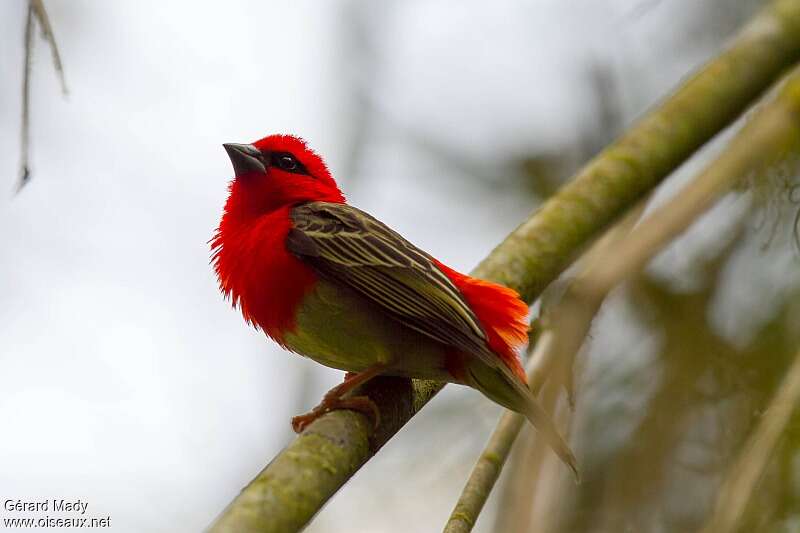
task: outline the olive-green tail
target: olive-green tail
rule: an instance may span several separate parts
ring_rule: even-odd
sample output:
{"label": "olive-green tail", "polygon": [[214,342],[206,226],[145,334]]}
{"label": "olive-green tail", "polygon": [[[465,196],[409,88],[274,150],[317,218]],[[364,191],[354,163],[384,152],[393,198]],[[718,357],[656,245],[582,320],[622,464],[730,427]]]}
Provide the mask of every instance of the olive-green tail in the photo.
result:
{"label": "olive-green tail", "polygon": [[509,409],[524,415],[543,437],[548,444],[559,457],[572,471],[577,483],[580,479],[576,458],[568,445],[562,437],[551,417],[542,407],[529,388],[513,375],[511,371],[502,365],[493,368],[476,359],[469,366],[469,373],[473,381],[472,385],[492,400]]}

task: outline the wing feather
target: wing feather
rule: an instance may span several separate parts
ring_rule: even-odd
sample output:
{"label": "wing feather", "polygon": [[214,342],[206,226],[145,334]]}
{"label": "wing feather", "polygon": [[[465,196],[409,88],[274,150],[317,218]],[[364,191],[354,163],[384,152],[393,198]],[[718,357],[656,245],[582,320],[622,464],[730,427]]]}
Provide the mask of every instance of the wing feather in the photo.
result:
{"label": "wing feather", "polygon": [[291,213],[293,227],[286,241],[287,249],[314,267],[320,274],[348,286],[379,305],[396,319],[413,329],[444,344],[454,346],[467,353],[479,356],[492,366],[497,366],[501,362],[487,345],[487,335],[481,323],[459,290],[434,262],[432,258],[376,219],[352,206],[322,202],[312,202],[296,206]]}

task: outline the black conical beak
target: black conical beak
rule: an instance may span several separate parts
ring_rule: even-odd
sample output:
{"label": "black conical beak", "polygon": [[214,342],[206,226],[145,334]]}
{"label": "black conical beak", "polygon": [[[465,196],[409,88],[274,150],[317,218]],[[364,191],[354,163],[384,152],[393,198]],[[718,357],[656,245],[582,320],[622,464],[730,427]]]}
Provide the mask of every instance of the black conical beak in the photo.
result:
{"label": "black conical beak", "polygon": [[267,169],[262,161],[262,155],[260,151],[252,145],[246,144],[227,143],[223,145],[232,163],[236,177],[247,174],[256,173],[265,174]]}

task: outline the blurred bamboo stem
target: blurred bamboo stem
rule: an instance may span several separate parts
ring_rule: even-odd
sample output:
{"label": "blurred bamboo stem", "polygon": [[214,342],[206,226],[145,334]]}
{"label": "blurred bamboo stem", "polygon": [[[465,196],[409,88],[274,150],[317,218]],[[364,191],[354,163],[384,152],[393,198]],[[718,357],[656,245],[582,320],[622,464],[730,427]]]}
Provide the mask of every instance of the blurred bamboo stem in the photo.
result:
{"label": "blurred bamboo stem", "polygon": [[[558,514],[550,512],[551,500],[558,499],[560,492],[557,488],[574,486],[573,479],[563,476],[561,463],[553,454],[548,444],[542,439],[536,437],[535,430],[527,433],[530,442],[531,456],[528,461],[532,467],[519,473],[527,478],[527,487],[516,499],[513,507],[502,511],[513,513],[519,517],[516,528],[502,531],[526,533],[537,531],[554,531]],[[541,392],[542,404],[548,411],[553,413],[554,419],[560,426],[565,439],[569,440],[572,432],[573,420],[573,411],[569,409],[557,409],[562,385],[557,382],[548,382]],[[543,508],[549,511],[541,512]]]}
{"label": "blurred bamboo stem", "polygon": [[[575,284],[584,277],[594,264],[603,260],[618,242],[627,234],[643,212],[646,202],[643,201],[596,242],[582,260],[583,269],[566,291],[561,301],[551,310],[543,310],[543,324],[544,330],[535,347],[528,364],[529,387],[537,395],[556,367],[560,367],[555,379],[562,378],[572,396],[571,380],[566,377],[572,370],[572,362],[589,330],[593,318],[602,303],[602,298],[596,298],[591,308],[583,307],[583,313],[572,315],[562,310],[565,302],[572,302]],[[510,453],[512,445],[518,436],[524,424],[524,418],[514,412],[506,412],[499,421],[484,451],[477,461],[444,529],[444,533],[465,533],[471,530],[492,490]]]}
{"label": "blurred bamboo stem", "polygon": [[[548,445],[541,439],[537,439],[533,428],[523,425],[509,459],[514,466],[506,483],[513,483],[513,486],[506,485],[507,491],[503,493],[505,505],[499,505],[492,531],[507,533],[529,533],[536,527],[548,531],[548,516],[541,519],[534,525],[535,505],[531,505],[531,497],[537,494],[537,487],[555,487],[554,483],[556,479],[561,480],[561,463],[557,458],[553,460],[552,453]],[[554,380],[548,380],[539,394],[539,400],[546,411],[554,414],[554,420],[563,428],[566,417],[570,415],[569,410],[556,411],[562,385]],[[564,438],[569,438],[569,431],[563,431]]]}
{"label": "blurred bamboo stem", "polygon": [[[508,411],[501,417],[484,450],[478,460],[444,529],[448,533],[471,530],[500,474],[514,442],[525,424],[525,418],[519,414]],[[550,354],[554,351],[549,348],[553,342],[553,334],[546,330],[539,339],[529,361],[528,368],[529,385],[537,396],[548,375],[540,370],[551,365]]]}
{"label": "blurred bamboo stem", "polygon": [[798,352],[783,382],[766,410],[761,417],[760,423],[747,442],[738,458],[732,467],[719,492],[716,504],[711,518],[703,529],[702,533],[733,533],[740,530],[741,520],[760,478],[783,434],[800,399],[800,352]]}
{"label": "blurred bamboo stem", "polygon": [[[518,291],[529,304],[569,265],[591,239],[600,234],[616,217],[629,208],[714,135],[736,118],[782,71],[800,57],[800,3],[795,0],[777,0],[767,5],[720,56],[706,65],[661,104],[646,115],[622,137],[592,160],[577,176],[510,235],[471,273],[475,276],[504,284]],[[445,384],[393,378],[372,379],[359,393],[369,395],[381,409],[382,423],[371,436],[364,416],[350,411],[336,411],[323,416],[275,457],[223,512],[211,528],[211,532],[288,532],[300,530],[341,486]]]}

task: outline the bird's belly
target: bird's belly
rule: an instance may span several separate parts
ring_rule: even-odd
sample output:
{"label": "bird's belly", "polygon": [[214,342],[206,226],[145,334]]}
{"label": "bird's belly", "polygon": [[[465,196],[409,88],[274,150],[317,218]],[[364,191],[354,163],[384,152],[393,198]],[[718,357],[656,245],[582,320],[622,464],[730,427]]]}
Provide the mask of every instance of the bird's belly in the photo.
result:
{"label": "bird's belly", "polygon": [[444,346],[405,326],[387,314],[378,306],[351,290],[320,279],[314,288],[305,296],[296,313],[296,328],[284,334],[284,341],[287,347],[326,366],[352,372],[361,371],[377,363],[388,364],[386,374],[413,378],[455,381],[447,369],[447,350]]}

